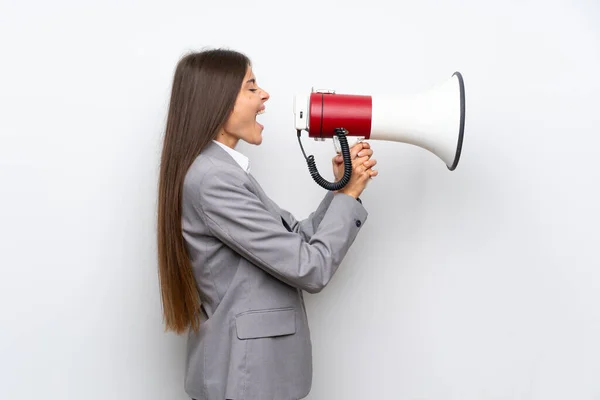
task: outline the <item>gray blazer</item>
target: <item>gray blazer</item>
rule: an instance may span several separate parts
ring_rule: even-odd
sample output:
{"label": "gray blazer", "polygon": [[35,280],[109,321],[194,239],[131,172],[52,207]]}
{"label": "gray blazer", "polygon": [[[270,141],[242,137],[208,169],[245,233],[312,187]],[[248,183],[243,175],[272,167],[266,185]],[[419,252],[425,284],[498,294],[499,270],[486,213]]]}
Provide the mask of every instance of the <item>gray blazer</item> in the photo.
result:
{"label": "gray blazer", "polygon": [[199,400],[293,400],[307,397],[312,385],[312,347],[302,291],[317,293],[328,284],[367,218],[367,213],[362,204],[350,196],[328,192],[316,210],[306,220],[298,221],[288,212],[277,206],[263,191],[254,178],[243,170],[227,152],[212,142],[194,162],[185,178],[183,194],[182,228],[201,298],[203,310],[200,332],[189,332],[186,367],[185,390],[193,398]]}

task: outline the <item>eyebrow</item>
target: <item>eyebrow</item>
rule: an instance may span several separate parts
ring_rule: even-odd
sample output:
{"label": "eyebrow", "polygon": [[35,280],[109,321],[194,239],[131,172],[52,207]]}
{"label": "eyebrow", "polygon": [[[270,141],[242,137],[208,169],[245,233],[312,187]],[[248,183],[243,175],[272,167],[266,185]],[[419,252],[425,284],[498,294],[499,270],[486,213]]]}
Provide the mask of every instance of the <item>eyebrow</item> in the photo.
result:
{"label": "eyebrow", "polygon": [[245,82],[248,83],[256,83],[256,79],[255,78],[251,78],[253,79],[249,79],[248,81]]}

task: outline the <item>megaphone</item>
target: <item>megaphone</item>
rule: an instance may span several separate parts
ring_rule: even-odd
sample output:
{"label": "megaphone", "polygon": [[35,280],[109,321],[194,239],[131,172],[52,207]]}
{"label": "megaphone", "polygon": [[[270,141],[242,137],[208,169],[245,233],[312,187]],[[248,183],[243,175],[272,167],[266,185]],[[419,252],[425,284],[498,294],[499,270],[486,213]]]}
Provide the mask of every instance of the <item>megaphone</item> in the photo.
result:
{"label": "megaphone", "polygon": [[[455,72],[448,80],[429,90],[410,96],[380,96],[345,94],[338,94],[332,90],[312,90],[310,94],[303,94],[294,96],[294,112],[295,126],[302,152],[306,160],[312,177],[322,187],[329,190],[338,190],[344,187],[350,179],[352,168],[346,135],[365,139],[401,142],[417,146],[427,150],[442,160],[450,171],[455,170],[460,160],[465,124],[465,93],[463,77],[460,72]],[[307,131],[310,138],[321,140],[332,138],[338,138],[345,165],[345,175],[337,182],[329,182],[319,175],[313,155],[307,157],[300,141],[301,131]]]}

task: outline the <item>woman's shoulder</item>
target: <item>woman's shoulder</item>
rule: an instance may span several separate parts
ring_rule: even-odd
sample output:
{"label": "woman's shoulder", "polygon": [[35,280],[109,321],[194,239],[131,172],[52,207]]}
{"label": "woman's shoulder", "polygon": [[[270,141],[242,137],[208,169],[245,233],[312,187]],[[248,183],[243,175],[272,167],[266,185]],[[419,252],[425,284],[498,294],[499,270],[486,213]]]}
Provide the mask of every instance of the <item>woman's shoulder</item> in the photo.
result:
{"label": "woman's shoulder", "polygon": [[223,156],[222,154],[211,151],[203,151],[196,158],[188,170],[185,179],[184,186],[196,187],[201,186],[219,181],[227,180],[237,182],[244,182],[248,180],[247,175],[232,159],[228,159],[228,155]]}

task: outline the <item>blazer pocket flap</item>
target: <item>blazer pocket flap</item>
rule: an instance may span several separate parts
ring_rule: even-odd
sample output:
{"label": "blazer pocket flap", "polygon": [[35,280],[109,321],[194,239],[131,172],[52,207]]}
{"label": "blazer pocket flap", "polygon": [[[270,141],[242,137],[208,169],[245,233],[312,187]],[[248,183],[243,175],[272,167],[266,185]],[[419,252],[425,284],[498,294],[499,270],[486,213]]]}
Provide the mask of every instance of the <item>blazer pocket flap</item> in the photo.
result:
{"label": "blazer pocket flap", "polygon": [[256,311],[252,311],[236,316],[236,325],[237,335],[239,339],[248,339],[295,334],[296,330],[295,308],[288,309],[279,309]]}

